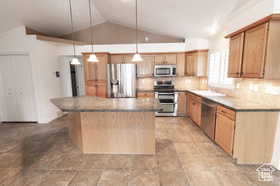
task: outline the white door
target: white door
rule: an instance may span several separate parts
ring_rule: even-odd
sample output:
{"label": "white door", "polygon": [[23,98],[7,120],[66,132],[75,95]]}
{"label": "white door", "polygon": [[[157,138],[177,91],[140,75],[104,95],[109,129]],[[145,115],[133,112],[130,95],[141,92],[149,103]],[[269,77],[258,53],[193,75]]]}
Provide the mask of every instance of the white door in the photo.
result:
{"label": "white door", "polygon": [[11,122],[30,122],[37,121],[37,116],[35,104],[35,99],[33,83],[32,76],[32,71],[30,63],[29,56],[23,55],[11,55],[9,56],[0,56],[0,70],[2,82],[3,92],[4,92],[2,97],[3,115],[2,121]]}
{"label": "white door", "polygon": [[0,64],[1,84],[1,104],[2,116],[1,120],[4,121],[11,121],[15,118],[17,118],[17,113],[15,109],[17,108],[17,101],[15,91],[16,93],[15,86],[15,82],[16,84],[15,77],[15,68],[11,56],[0,56]]}

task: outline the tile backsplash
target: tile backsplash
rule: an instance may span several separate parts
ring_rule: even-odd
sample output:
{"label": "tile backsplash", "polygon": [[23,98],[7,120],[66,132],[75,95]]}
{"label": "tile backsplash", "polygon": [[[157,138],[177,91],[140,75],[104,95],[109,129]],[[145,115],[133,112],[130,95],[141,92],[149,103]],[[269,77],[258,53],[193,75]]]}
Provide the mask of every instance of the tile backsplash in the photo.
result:
{"label": "tile backsplash", "polygon": [[[173,80],[175,85],[175,89],[183,90],[186,89],[207,89],[207,80],[206,78],[188,77],[177,77],[175,78],[162,78],[164,79],[168,79]],[[153,89],[154,81],[158,79],[159,78],[139,78],[137,81],[137,89],[140,90],[151,90]]]}
{"label": "tile backsplash", "polygon": [[250,79],[236,79],[234,89],[227,89],[215,88],[211,87],[210,89],[213,89],[219,92],[220,92],[224,93],[230,96],[236,97],[246,101],[246,100],[261,103],[265,103],[273,105],[275,104],[279,105],[280,103],[280,81],[278,80],[270,80]]}

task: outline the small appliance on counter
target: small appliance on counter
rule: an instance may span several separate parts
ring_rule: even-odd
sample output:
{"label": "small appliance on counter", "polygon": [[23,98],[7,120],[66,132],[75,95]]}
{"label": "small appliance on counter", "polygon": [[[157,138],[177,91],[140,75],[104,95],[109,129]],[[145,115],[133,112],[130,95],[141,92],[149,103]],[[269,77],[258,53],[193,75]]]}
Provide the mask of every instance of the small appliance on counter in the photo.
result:
{"label": "small appliance on counter", "polygon": [[171,77],[176,76],[176,65],[155,65],[154,70],[154,77]]}
{"label": "small appliance on counter", "polygon": [[107,87],[108,91],[107,92],[107,96],[110,98],[125,98],[136,97],[136,64],[108,64],[107,67],[108,72],[107,77],[107,82],[108,80]]}
{"label": "small appliance on counter", "polygon": [[155,98],[158,99],[162,108],[162,110],[158,112],[156,112],[156,116],[177,116],[178,112],[178,93],[175,92],[174,86],[172,81],[170,80],[158,80],[154,82],[154,86]]}

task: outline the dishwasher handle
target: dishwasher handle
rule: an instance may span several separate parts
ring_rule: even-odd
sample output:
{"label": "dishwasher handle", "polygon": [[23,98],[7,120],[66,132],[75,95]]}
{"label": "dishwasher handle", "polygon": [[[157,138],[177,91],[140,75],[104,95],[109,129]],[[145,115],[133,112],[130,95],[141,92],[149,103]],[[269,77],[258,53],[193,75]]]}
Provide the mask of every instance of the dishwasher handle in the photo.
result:
{"label": "dishwasher handle", "polygon": [[204,105],[209,106],[207,107],[215,108],[216,110],[217,105],[215,103],[213,104],[210,103],[210,104],[204,101],[200,102]]}

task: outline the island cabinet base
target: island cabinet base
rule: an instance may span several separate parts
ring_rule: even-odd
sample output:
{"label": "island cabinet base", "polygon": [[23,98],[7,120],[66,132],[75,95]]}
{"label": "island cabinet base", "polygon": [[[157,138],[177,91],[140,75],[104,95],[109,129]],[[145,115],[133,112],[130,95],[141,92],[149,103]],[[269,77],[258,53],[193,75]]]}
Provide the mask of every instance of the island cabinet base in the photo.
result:
{"label": "island cabinet base", "polygon": [[83,153],[108,154],[155,154],[155,117],[153,112],[73,112],[69,114],[69,127],[70,137],[73,143],[80,148]]}

